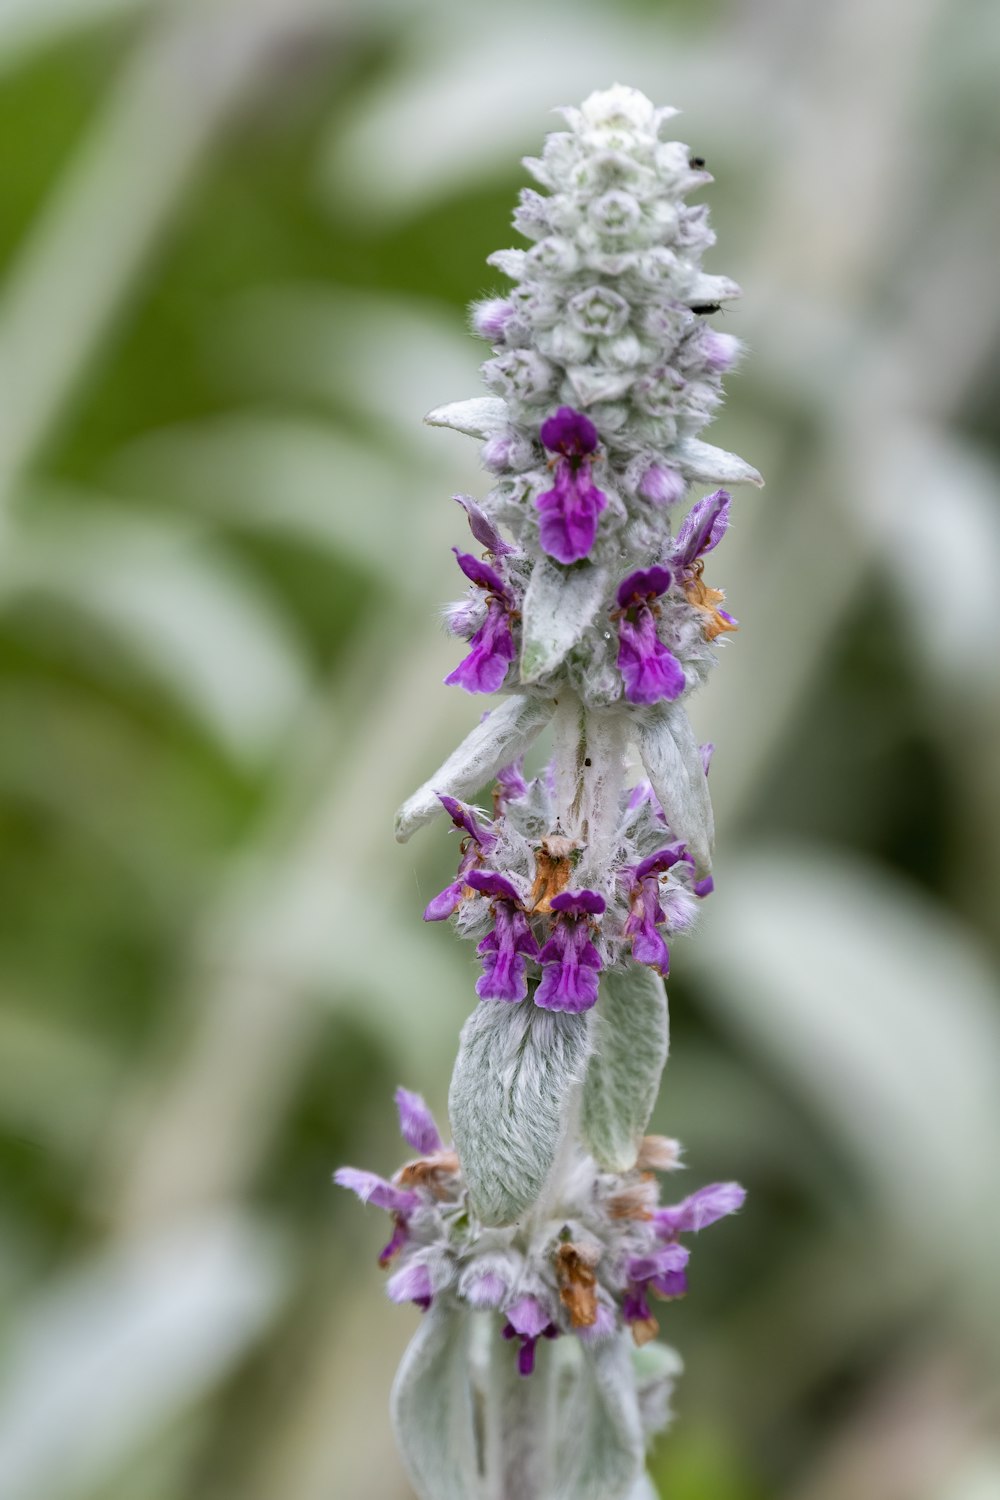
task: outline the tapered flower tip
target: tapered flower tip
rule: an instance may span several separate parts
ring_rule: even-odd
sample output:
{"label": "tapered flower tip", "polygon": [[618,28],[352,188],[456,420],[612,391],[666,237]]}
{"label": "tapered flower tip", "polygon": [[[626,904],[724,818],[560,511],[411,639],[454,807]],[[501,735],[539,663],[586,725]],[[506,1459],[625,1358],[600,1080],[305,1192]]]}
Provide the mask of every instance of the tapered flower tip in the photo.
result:
{"label": "tapered flower tip", "polygon": [[677,534],[672,555],[675,560],[688,567],[698,558],[718,545],[728,528],[731,496],[725,489],[720,489],[700,500],[692,507]]}
{"label": "tapered flower tip", "polygon": [[626,608],[633,603],[660,596],[670,587],[672,576],[670,570],[658,565],[649,569],[636,571],[627,576],[618,587],[616,598],[619,607]]}
{"label": "tapered flower tip", "polygon": [[517,1334],[527,1338],[535,1338],[541,1335],[551,1322],[550,1313],[536,1297],[526,1294],[517,1299],[512,1305],[505,1310],[508,1321]]}
{"label": "tapered flower tip", "polygon": [[606,905],[604,898],[598,893],[588,889],[583,889],[576,891],[565,891],[551,899],[550,906],[552,911],[573,915],[599,914],[604,912]]}
{"label": "tapered flower tip", "polygon": [[433,1298],[433,1287],[430,1274],[426,1265],[419,1263],[405,1266],[390,1277],[386,1285],[386,1292],[390,1299],[397,1303],[412,1301],[427,1303]]}
{"label": "tapered flower tip", "polygon": [[423,1157],[442,1149],[443,1143],[434,1119],[426,1103],[420,1095],[399,1086],[395,1095],[401,1134],[410,1146]]}
{"label": "tapered flower tip", "polygon": [[466,877],[467,883],[475,890],[498,899],[520,903],[521,895],[512,883],[503,876],[494,872],[482,870],[471,870]]}
{"label": "tapered flower tip", "polygon": [[496,571],[480,559],[471,554],[461,552],[457,547],[452,547],[456,559],[462,571],[471,582],[501,596],[506,596],[508,592],[505,584]]}
{"label": "tapered flower tip", "polygon": [[474,500],[470,497],[463,495],[457,495],[453,497],[465,510],[473,536],[497,558],[517,551],[514,546],[504,540],[497,529]]}
{"label": "tapered flower tip", "polygon": [[341,1167],[334,1174],[334,1183],[355,1193],[364,1204],[370,1202],[384,1211],[400,1213],[410,1212],[418,1206],[419,1199],[416,1193],[397,1188],[374,1173],[350,1167]]}
{"label": "tapered flower tip", "polygon": [[596,427],[588,417],[570,407],[562,407],[542,424],[540,431],[541,440],[546,449],[567,456],[580,456],[595,452],[599,440]]}
{"label": "tapered flower tip", "polygon": [[697,1231],[740,1209],[745,1201],[746,1191],[740,1184],[733,1182],[712,1184],[700,1189],[677,1205],[657,1210],[653,1215],[657,1233],[664,1237],[675,1234]]}

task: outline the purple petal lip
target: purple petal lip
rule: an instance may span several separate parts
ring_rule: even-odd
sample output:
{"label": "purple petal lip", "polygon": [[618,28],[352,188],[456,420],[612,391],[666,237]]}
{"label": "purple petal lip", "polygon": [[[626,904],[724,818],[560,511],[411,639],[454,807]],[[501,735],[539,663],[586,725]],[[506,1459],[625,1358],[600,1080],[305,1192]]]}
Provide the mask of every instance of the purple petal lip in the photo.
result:
{"label": "purple petal lip", "polygon": [[596,538],[598,518],[607,506],[607,497],[592,482],[588,469],[573,470],[570,459],[563,458],[557,463],[553,487],[537,496],[535,506],[540,514],[539,538],[544,551],[564,565],[569,565],[588,556]]}
{"label": "purple petal lip", "polygon": [[465,882],[461,879],[449,885],[436,895],[426,906],[423,913],[423,920],[429,922],[442,921],[450,917],[460,905]]}
{"label": "purple petal lip", "polygon": [[619,643],[617,665],[622,676],[627,701],[639,704],[648,704],[677,698],[686,688],[686,676],[681,663],[658,638],[654,616],[648,606],[643,602],[634,621],[626,615],[619,620]]}
{"label": "purple petal lip", "polygon": [[578,891],[565,891],[552,898],[550,905],[553,911],[575,915],[604,913],[606,906],[605,900],[600,894],[588,889],[582,889]]}
{"label": "purple petal lip", "polygon": [[483,870],[471,870],[466,877],[466,883],[482,893],[498,899],[520,903],[521,895],[512,883],[503,876],[495,872]]}
{"label": "purple petal lip", "polygon": [[502,687],[510,665],[516,654],[507,603],[495,595],[490,598],[485,620],[470,642],[471,651],[444,680],[446,685],[457,685],[471,693],[490,693],[498,691]]}
{"label": "purple petal lip", "polygon": [[619,607],[626,609],[633,600],[647,599],[660,596],[670,587],[672,576],[670,570],[658,565],[649,569],[636,571],[627,576],[619,586],[616,597]]}
{"label": "purple petal lip", "polygon": [[543,1333],[551,1321],[549,1313],[537,1298],[529,1294],[521,1297],[506,1309],[506,1316],[516,1334],[529,1338],[536,1338]]}
{"label": "purple petal lip", "polygon": [[541,440],[545,448],[568,457],[590,454],[596,450],[599,440],[596,427],[589,418],[569,407],[562,407],[542,424],[540,431]]}
{"label": "purple petal lip", "polygon": [[644,1281],[669,1272],[683,1271],[688,1262],[690,1253],[687,1247],[677,1244],[670,1244],[649,1255],[632,1257],[628,1263],[628,1275],[632,1281]]}
{"label": "purple petal lip", "polygon": [[704,898],[711,894],[715,888],[713,876],[708,876],[695,882],[692,889],[695,896],[699,898]]}
{"label": "purple petal lip", "polygon": [[684,844],[677,843],[662,849],[649,856],[632,869],[631,874],[633,883],[637,883],[653,873],[660,873],[670,869],[679,862],[690,862],[690,857]]}
{"label": "purple petal lip", "polygon": [[452,547],[453,552],[462,571],[471,582],[510,602],[511,598],[510,591],[498,573],[485,562],[471,554],[462,552],[456,547]]}
{"label": "purple petal lip", "polygon": [[698,1190],[680,1203],[654,1212],[653,1221],[657,1234],[664,1238],[686,1232],[695,1232],[740,1209],[745,1201],[746,1193],[742,1186],[734,1182],[712,1184]]}
{"label": "purple petal lip", "polygon": [[727,490],[721,489],[696,502],[678,531],[672,552],[672,560],[683,566],[691,566],[697,559],[718,545],[728,528],[731,497]]}
{"label": "purple petal lip", "polygon": [[354,1192],[363,1203],[370,1202],[384,1211],[406,1214],[413,1211],[420,1202],[419,1196],[412,1191],[400,1189],[373,1173],[349,1167],[341,1167],[333,1175],[336,1184]]}
{"label": "purple petal lip", "polygon": [[435,1121],[426,1103],[420,1095],[400,1087],[396,1089],[395,1100],[399,1116],[401,1134],[408,1144],[423,1157],[442,1149],[443,1143]]}
{"label": "purple petal lip", "polygon": [[465,509],[473,536],[493,555],[498,558],[516,552],[517,548],[504,540],[498,530],[474,500],[467,496],[457,495],[453,498]]}
{"label": "purple petal lip", "polygon": [[685,1296],[688,1290],[688,1278],[685,1270],[679,1271],[669,1271],[649,1279],[648,1285],[664,1297],[673,1298]]}
{"label": "purple petal lip", "polygon": [[386,1285],[387,1296],[396,1303],[412,1301],[428,1305],[433,1296],[433,1288],[429,1272],[424,1264],[404,1266],[391,1277]]}

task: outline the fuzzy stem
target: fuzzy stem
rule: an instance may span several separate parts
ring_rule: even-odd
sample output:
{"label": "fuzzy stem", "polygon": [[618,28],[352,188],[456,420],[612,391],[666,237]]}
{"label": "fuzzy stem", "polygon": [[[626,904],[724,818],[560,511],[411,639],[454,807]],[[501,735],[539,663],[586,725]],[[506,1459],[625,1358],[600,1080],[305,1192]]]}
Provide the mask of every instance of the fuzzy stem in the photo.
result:
{"label": "fuzzy stem", "polygon": [[549,1425],[552,1407],[548,1390],[552,1374],[550,1349],[541,1342],[536,1352],[537,1368],[531,1377],[523,1377],[518,1373],[516,1351],[512,1345],[494,1336],[490,1350],[485,1440],[486,1500],[545,1500],[550,1491]]}

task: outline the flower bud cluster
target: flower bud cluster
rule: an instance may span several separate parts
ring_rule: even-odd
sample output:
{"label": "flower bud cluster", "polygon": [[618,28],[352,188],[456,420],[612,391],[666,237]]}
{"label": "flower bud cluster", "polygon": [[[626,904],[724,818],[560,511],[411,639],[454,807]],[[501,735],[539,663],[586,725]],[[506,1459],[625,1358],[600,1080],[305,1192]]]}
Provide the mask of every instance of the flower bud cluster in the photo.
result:
{"label": "flower bud cluster", "polygon": [[[672,110],[657,110],[637,91],[615,87],[564,113],[570,129],[549,136],[541,159],[525,163],[548,194],[525,190],[514,223],[533,247],[498,252],[490,262],[516,283],[508,296],[489,299],[473,309],[474,329],[494,346],[482,376],[496,397],[441,408],[428,419],[482,437],[482,460],[497,480],[472,520],[474,532],[494,558],[489,566],[458,552],[472,595],[448,614],[450,627],[473,647],[447,680],[475,692],[527,686],[545,694],[566,680],[591,707],[675,700],[700,682],[715,659],[712,642],[737,626],[701,578],[702,558],[726,529],[725,515],[700,547],[671,538],[671,511],[695,481],[760,481],[750,465],[696,440],[721,401],[721,377],[739,355],[739,341],[712,328],[707,320],[740,291],[728,278],[702,273],[699,259],[713,241],[704,205],[689,205],[686,196],[712,179],[685,145],[660,138]],[[546,632],[545,614],[568,603],[577,625],[555,652],[535,649]],[[709,498],[713,510],[729,509],[725,490]],[[497,525],[508,527],[515,543],[502,541]]]}
{"label": "flower bud cluster", "polygon": [[436,1300],[448,1300],[470,1311],[493,1311],[501,1315],[496,1332],[516,1344],[519,1373],[532,1374],[538,1338],[576,1337],[585,1345],[599,1344],[626,1328],[641,1346],[659,1332],[651,1301],[670,1301],[687,1294],[689,1250],[680,1239],[741,1208],[745,1195],[737,1183],[721,1183],[702,1188],[672,1206],[661,1206],[654,1171],[672,1171],[680,1165],[679,1143],[663,1137],[645,1137],[634,1169],[623,1174],[604,1171],[580,1150],[560,1183],[558,1197],[524,1224],[499,1228],[482,1227],[472,1213],[457,1154],[445,1144],[423,1099],[401,1088],[396,1094],[403,1137],[418,1154],[388,1181],[368,1172],[341,1167],[336,1182],[392,1215],[393,1231],[378,1261],[391,1272],[386,1291],[393,1302],[414,1302],[425,1310]]}

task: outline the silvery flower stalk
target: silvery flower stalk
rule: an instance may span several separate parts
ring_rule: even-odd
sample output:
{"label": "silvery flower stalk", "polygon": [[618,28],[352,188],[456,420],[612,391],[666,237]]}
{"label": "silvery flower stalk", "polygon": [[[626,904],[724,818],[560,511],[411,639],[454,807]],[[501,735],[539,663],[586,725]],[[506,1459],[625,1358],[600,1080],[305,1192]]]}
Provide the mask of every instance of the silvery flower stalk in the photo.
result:
{"label": "silvery flower stalk", "polygon": [[[730,519],[730,484],[762,481],[743,460],[700,441],[740,345],[709,322],[738,287],[700,267],[713,238],[705,208],[686,198],[712,179],[685,145],[662,138],[673,112],[620,85],[590,97],[525,165],[544,191],[524,190],[514,221],[531,248],[500,251],[489,260],[513,285],[473,308],[474,329],[493,346],[482,372],[491,395],[436,408],[427,421],[476,437],[493,485],[480,500],[458,496],[472,538],[453,549],[467,592],[447,613],[448,629],[466,645],[446,681],[472,694],[504,695],[398,814],[400,840],[439,815],[450,821],[459,841],[456,877],[427,904],[425,921],[449,921],[476,946],[476,1005],[463,1029],[448,1102],[454,1143],[447,1146],[421,1098],[399,1090],[401,1132],[416,1155],[390,1179],[344,1167],[336,1180],[391,1215],[391,1235],[381,1255],[391,1299],[416,1303],[425,1315],[394,1384],[393,1415],[404,1459],[422,1500],[633,1500],[653,1494],[644,1473],[644,1448],[666,1421],[678,1356],[657,1341],[655,1305],[686,1293],[691,1234],[738,1209],[745,1195],[737,1183],[711,1184],[664,1207],[655,1175],[679,1166],[678,1143],[645,1134],[669,1047],[665,985],[673,939],[691,926],[712,886],[711,746],[698,744],[684,707],[737,623],[705,576]],[[552,733],[549,765],[529,776],[523,758],[546,727]],[[491,786],[488,810],[471,801]]]}

